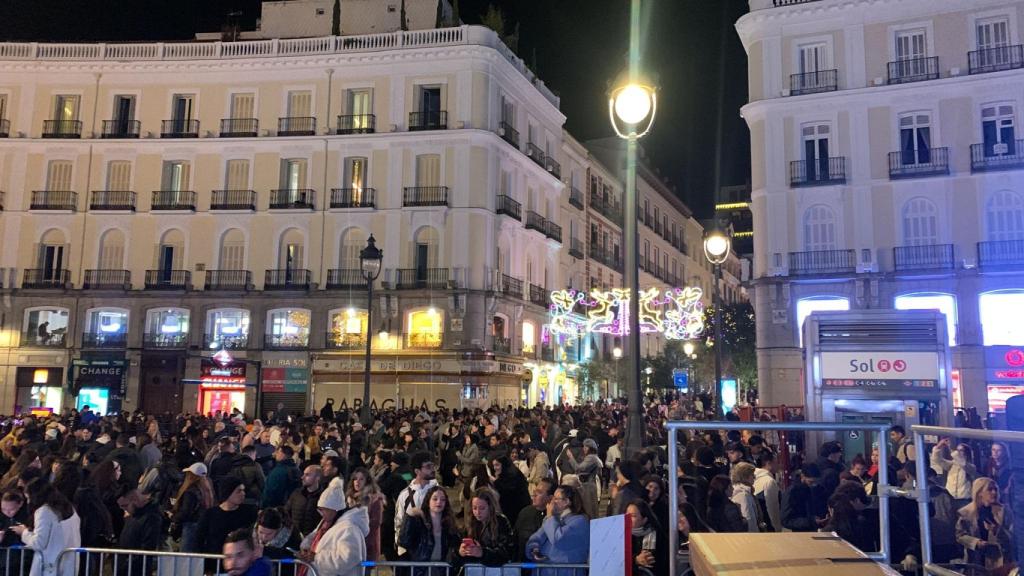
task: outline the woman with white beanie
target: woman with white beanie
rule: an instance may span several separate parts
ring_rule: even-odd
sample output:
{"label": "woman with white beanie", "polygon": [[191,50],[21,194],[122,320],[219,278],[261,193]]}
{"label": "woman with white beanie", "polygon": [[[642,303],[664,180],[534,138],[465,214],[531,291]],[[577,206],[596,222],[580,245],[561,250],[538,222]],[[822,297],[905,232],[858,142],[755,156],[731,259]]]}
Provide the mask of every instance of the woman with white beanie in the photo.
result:
{"label": "woman with white beanie", "polygon": [[[316,529],[302,540],[300,558],[314,565],[319,576],[362,576],[361,563],[366,560],[366,552],[365,539],[369,532],[369,519],[366,507],[348,507],[342,481],[336,478],[331,481],[318,500],[318,509],[322,518]],[[304,576],[304,569],[299,576]]]}

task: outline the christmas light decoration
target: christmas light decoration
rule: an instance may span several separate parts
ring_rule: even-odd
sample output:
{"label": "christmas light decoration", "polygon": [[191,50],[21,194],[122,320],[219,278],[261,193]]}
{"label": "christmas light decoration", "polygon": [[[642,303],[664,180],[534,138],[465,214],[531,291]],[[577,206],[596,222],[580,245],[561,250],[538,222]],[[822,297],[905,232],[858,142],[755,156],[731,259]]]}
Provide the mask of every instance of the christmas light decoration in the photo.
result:
{"label": "christmas light decoration", "polygon": [[[628,334],[630,289],[616,289],[607,291],[593,290],[589,293],[573,290],[553,291],[551,297],[549,332],[554,334],[574,338],[587,333],[602,333],[620,336]],[[701,288],[692,287],[671,289],[662,294],[658,288],[653,287],[640,292],[639,321],[641,333],[662,333],[667,339],[680,340],[689,340],[700,336],[704,328],[702,294]]]}

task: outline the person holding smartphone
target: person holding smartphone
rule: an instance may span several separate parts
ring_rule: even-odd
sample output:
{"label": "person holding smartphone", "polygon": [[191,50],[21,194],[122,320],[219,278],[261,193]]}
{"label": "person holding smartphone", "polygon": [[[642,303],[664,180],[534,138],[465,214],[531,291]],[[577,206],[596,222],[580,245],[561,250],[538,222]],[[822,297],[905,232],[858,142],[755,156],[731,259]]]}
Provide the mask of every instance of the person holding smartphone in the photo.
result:
{"label": "person holding smartphone", "polygon": [[[577,490],[570,486],[564,485],[557,488],[554,496],[547,505],[547,515],[540,528],[529,539],[526,546],[527,558],[538,563],[581,564],[587,563],[589,554],[589,519],[583,511],[582,497]],[[582,576],[586,574],[586,569],[577,570],[568,569],[564,570],[546,570],[539,572],[545,576]]]}
{"label": "person holding smartphone", "polygon": [[483,564],[487,566],[499,566],[511,562],[516,556],[515,551],[516,545],[510,521],[503,515],[493,490],[487,489],[480,489],[475,492],[471,502],[472,517],[468,524],[468,529],[458,549],[458,555],[463,564]]}

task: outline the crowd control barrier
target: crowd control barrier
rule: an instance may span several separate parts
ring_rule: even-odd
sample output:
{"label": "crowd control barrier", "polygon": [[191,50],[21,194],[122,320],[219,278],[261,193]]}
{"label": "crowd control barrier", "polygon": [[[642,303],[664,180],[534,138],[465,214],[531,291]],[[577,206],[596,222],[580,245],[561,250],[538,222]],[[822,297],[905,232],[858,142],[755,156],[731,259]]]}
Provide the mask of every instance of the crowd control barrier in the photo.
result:
{"label": "crowd control barrier", "polygon": [[[926,574],[941,576],[961,576],[966,573],[973,573],[968,571],[961,572],[950,568],[954,567],[959,568],[956,564],[949,568],[932,563],[931,522],[929,508],[929,496],[926,483],[921,480],[927,478],[926,474],[929,463],[929,453],[926,449],[924,436],[946,436],[963,439],[998,441],[1024,444],[1024,432],[1019,432],[915,425],[911,427],[916,457],[915,461],[917,482],[918,486],[913,495],[917,501],[920,526],[922,551],[921,562]],[[1012,503],[1003,503],[1008,507]]]}
{"label": "crowd control barrier", "polygon": [[[62,551],[58,559],[58,567],[69,556],[77,560],[78,565],[77,576],[201,576],[227,573],[223,566],[224,555],[106,548],[69,548]],[[270,560],[272,567],[271,576],[292,576],[298,566],[306,567],[306,576],[319,576],[314,566],[298,559]],[[23,574],[28,575],[29,571],[26,567]]]}
{"label": "crowd control barrier", "polygon": [[[778,431],[834,431],[838,432],[861,431],[876,431],[883,440],[879,442],[879,454],[880,462],[888,462],[888,445],[885,439],[890,428],[889,424],[818,422],[746,422],[724,421],[720,422],[698,421],[669,421],[665,425],[668,432],[669,504],[670,521],[669,532],[670,550],[679,550],[678,530],[674,529],[678,524],[678,478],[679,452],[677,438],[679,430],[719,431],[724,430]],[[887,466],[879,466],[878,493],[879,501],[880,551],[867,553],[868,558],[887,565],[890,561],[889,520],[889,504],[890,490]],[[670,574],[677,574],[677,558],[675,554],[670,554]],[[922,461],[919,457],[919,467]]]}
{"label": "crowd control barrier", "polygon": [[29,576],[31,565],[33,557],[33,551],[21,545],[0,548],[0,574],[7,576]]}
{"label": "crowd control barrier", "polygon": [[478,564],[466,564],[462,567],[463,571],[445,562],[433,562],[383,561],[377,562],[367,561],[362,563],[365,570],[364,576],[455,576],[460,573],[466,576],[588,576],[589,568],[587,564],[545,563],[511,563],[498,567],[489,567]]}

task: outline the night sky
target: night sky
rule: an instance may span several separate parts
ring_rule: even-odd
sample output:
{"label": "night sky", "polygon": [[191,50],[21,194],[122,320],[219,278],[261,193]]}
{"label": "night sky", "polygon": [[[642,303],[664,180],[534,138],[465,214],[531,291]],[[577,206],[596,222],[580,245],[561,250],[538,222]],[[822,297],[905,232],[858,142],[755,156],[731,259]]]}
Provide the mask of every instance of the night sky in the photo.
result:
{"label": "night sky", "polygon": [[[653,131],[642,142],[653,164],[677,186],[678,194],[703,218],[713,212],[716,115],[724,110],[721,185],[743,184],[749,180],[749,136],[739,112],[747,94],[746,59],[732,24],[746,11],[747,0],[644,0],[643,31],[644,66],[656,77],[660,88],[658,116]],[[505,12],[507,31],[520,23],[519,54],[561,98],[561,107],[567,118],[566,128],[579,140],[609,136],[606,87],[624,65],[628,42],[628,0],[459,0],[462,21],[477,24],[491,2]],[[230,12],[239,12],[243,29],[252,28],[259,13],[260,0],[0,0],[0,40],[81,41],[179,40],[192,38],[196,31],[218,31]],[[718,75],[724,61],[724,74]]]}

